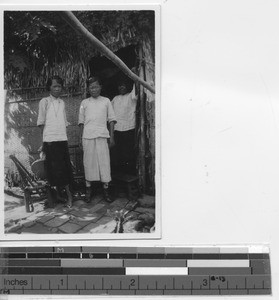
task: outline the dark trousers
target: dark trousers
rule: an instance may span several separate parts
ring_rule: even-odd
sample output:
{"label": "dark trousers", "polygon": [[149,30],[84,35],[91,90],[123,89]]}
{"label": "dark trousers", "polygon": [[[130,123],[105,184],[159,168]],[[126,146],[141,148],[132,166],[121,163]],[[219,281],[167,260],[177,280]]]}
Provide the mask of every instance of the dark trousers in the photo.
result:
{"label": "dark trousers", "polygon": [[115,131],[114,133],[115,143],[115,147],[112,148],[111,153],[111,165],[112,173],[121,173],[135,175],[136,173],[136,162],[135,139],[135,129],[125,131]]}
{"label": "dark trousers", "polygon": [[73,181],[73,177],[67,141],[59,141],[55,142],[43,142],[43,150],[46,156],[45,164],[45,168],[47,175],[48,182],[52,186],[65,186],[69,184],[72,185]]}

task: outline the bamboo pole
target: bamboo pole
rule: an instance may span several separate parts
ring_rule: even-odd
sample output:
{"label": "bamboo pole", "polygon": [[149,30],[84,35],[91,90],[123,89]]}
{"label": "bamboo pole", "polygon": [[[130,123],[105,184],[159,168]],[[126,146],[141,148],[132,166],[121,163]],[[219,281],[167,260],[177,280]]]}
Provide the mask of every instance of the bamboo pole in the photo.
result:
{"label": "bamboo pole", "polygon": [[61,11],[59,13],[66,22],[76,31],[81,34],[99,51],[103,54],[109,59],[118,67],[129,77],[135,82],[137,82],[146,88],[146,89],[155,94],[155,89],[149,84],[130,70],[126,64],[100,41],[83,26],[83,25],[75,16],[71,11]]}
{"label": "bamboo pole", "polygon": [[[145,122],[145,95],[144,90],[142,86],[140,86],[139,91],[139,102],[140,108],[139,113],[140,111],[139,126],[140,130],[139,143],[139,182],[142,189],[144,192],[146,189],[146,174],[145,153],[146,143]],[[140,75],[143,79],[144,75],[144,68],[141,63],[140,68]],[[140,47],[139,52],[140,59],[141,59],[143,55],[142,50],[143,52],[142,47]]]}

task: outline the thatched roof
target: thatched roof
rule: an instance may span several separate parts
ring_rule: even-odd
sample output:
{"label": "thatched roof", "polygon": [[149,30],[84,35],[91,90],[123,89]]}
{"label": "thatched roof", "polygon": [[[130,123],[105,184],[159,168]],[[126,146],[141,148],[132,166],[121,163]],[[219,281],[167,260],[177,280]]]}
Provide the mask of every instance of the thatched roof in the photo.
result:
{"label": "thatched roof", "polygon": [[[88,75],[88,63],[91,58],[97,56],[101,56],[101,54],[83,39],[83,37],[77,35],[59,16],[56,12],[5,12],[5,72],[5,87],[8,88],[44,86],[45,82],[50,75],[59,74],[65,78],[66,85],[79,85],[83,86],[85,79]],[[125,11],[120,12],[116,11],[81,11],[75,13],[83,24],[102,42],[112,51],[115,52],[122,48],[139,43],[146,32],[142,31],[143,35],[139,34],[141,27],[146,26],[145,22],[147,22],[143,17],[147,13],[141,14],[137,12]],[[135,20],[139,20],[142,25],[138,26]],[[15,20],[22,20],[18,25]],[[24,21],[27,25],[23,25]]]}

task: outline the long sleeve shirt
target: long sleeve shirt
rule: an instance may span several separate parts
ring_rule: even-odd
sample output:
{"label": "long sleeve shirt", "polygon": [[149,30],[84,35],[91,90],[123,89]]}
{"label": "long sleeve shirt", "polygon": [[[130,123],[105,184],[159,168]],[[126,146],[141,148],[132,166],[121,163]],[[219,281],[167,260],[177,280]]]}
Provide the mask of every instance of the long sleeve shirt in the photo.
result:
{"label": "long sleeve shirt", "polygon": [[112,103],[113,108],[115,112],[117,123],[115,126],[115,130],[118,131],[127,131],[135,128],[136,122],[136,108],[138,96],[135,93],[135,86],[133,86],[133,90],[131,92],[124,95],[118,95],[113,98]]}
{"label": "long sleeve shirt", "polygon": [[63,141],[67,140],[66,128],[69,123],[67,122],[65,110],[65,104],[63,100],[59,98],[56,98],[51,95],[47,97],[40,100],[39,104],[39,108],[37,126],[44,125],[43,136],[43,142]]}
{"label": "long sleeve shirt", "polygon": [[96,98],[91,97],[86,99],[81,102],[79,113],[79,117],[78,124],[84,124],[83,135],[83,139],[91,139],[99,137],[109,138],[109,132],[107,127],[107,123],[116,122],[115,114],[110,101],[107,97],[100,96]]}

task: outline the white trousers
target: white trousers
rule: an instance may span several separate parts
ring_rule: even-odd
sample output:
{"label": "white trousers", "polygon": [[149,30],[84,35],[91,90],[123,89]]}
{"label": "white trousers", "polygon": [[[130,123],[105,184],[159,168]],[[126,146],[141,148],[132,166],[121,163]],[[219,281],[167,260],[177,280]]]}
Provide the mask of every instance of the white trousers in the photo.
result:
{"label": "white trousers", "polygon": [[84,152],[83,159],[85,174],[85,179],[88,181],[94,181],[109,182],[111,181],[110,158],[109,150],[108,145],[107,138],[95,138],[93,139],[83,139],[83,150]]}

